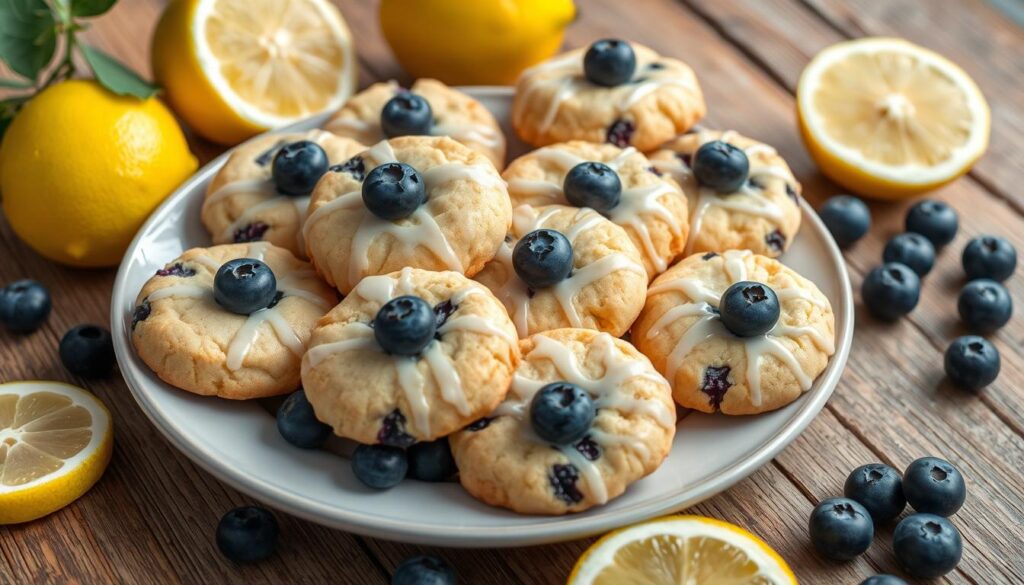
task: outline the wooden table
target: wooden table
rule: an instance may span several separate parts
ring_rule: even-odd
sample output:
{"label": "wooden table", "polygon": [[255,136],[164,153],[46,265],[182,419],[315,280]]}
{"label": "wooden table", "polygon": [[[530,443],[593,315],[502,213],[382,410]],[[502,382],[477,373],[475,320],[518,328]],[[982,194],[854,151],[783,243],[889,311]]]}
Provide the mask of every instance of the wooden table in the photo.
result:
{"label": "wooden table", "polygon": [[[914,314],[894,324],[877,323],[858,307],[855,342],[846,373],[833,398],[809,428],[773,461],[734,488],[690,510],[738,523],[763,537],[786,558],[803,583],[849,585],[877,572],[897,572],[891,549],[891,527],[884,528],[867,554],[846,565],[824,561],[811,552],[806,532],[807,517],[816,501],[839,494],[848,471],[866,462],[881,461],[901,469],[920,455],[939,455],[957,464],[968,480],[969,501],[953,519],[964,537],[964,559],[947,581],[958,583],[1021,583],[1024,578],[1024,320],[1019,316],[992,337],[1003,357],[1003,375],[979,396],[958,391],[943,380],[941,355],[950,340],[963,332],[956,316],[955,297],[963,282],[959,253],[968,238],[981,233],[1000,233],[1024,252],[1024,114],[1024,31],[982,0],[630,0],[626,2],[577,0],[581,15],[568,31],[567,46],[577,47],[603,36],[630,37],[688,62],[697,72],[709,102],[708,125],[731,127],[775,145],[789,161],[813,204],[841,190],[817,173],[795,131],[793,93],[801,68],[814,53],[831,43],[865,35],[899,35],[938,50],[963,66],[979,83],[993,107],[992,147],[971,173],[935,194],[961,211],[961,234],[939,257]],[[55,311],[43,330],[25,338],[0,332],[0,380],[55,379],[85,385],[103,399],[113,412],[117,436],[113,460],[103,479],[83,499],[48,518],[15,528],[0,528],[0,583],[54,582],[241,583],[274,582],[385,584],[395,564],[422,549],[445,556],[459,569],[462,583],[562,583],[590,540],[513,550],[436,550],[358,537],[279,514],[283,532],[274,560],[242,569],[223,560],[213,545],[214,528],[224,511],[251,500],[216,481],[167,444],[148,422],[118,376],[97,383],[74,379],[60,365],[55,348],[64,330],[80,322],[108,323],[112,271],[67,270],[44,260],[19,242],[5,223],[0,223],[0,283],[27,276],[43,281],[53,293]],[[148,72],[148,39],[164,4],[163,0],[126,0],[94,25],[87,38],[141,71]],[[377,2],[346,0],[339,3],[357,39],[361,83],[405,76],[391,56],[376,23]],[[905,204],[873,205],[873,232],[846,254],[856,290],[865,272],[878,263],[883,244],[901,228]],[[1024,268],[1007,286],[1024,313]],[[206,161],[220,148],[194,139],[192,148]]]}

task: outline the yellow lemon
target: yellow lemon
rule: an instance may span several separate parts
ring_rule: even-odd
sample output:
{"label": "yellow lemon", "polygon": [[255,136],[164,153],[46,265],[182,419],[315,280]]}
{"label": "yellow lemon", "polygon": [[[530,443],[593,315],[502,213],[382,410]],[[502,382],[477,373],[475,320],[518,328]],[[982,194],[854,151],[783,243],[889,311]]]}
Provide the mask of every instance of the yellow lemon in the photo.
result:
{"label": "yellow lemon", "polygon": [[337,109],[351,94],[356,83],[355,57],[349,29],[337,9],[326,0],[171,0],[159,22],[152,43],[152,63],[156,79],[165,88],[169,103],[191,128],[208,139],[225,144],[235,144],[267,129],[278,127],[321,112]]}
{"label": "yellow lemon", "polygon": [[105,406],[92,394],[80,388],[61,383],[40,381],[0,384],[0,525],[25,522],[45,516],[66,506],[87,492],[99,479],[108,465],[112,453],[113,437],[111,418]]}
{"label": "yellow lemon", "polygon": [[397,59],[412,76],[436,78],[453,85],[511,85],[524,69],[553,55],[562,43],[564,29],[575,17],[575,7],[572,0],[382,0],[380,11],[382,30]]}
{"label": "yellow lemon", "polygon": [[86,267],[116,266],[139,227],[158,204],[196,169],[197,164],[174,117],[155,97],[146,100],[117,96],[90,80],[71,80],[51,86],[32,99],[16,117],[4,137],[0,167],[0,190],[4,211],[14,231],[40,254],[62,263]]}
{"label": "yellow lemon", "polygon": [[568,585],[614,585],[624,583],[647,584],[752,585],[796,585],[796,578],[782,558],[759,538],[730,523],[699,516],[670,516],[618,530],[607,535],[591,546],[578,561],[568,581]]}
{"label": "yellow lemon", "polygon": [[977,85],[960,67],[934,52],[901,39],[887,38],[868,38],[835,44],[816,55],[802,73],[797,90],[797,112],[801,133],[808,150],[824,174],[850,190],[869,197],[897,200],[940,187],[967,172],[988,146],[990,126],[990,110]]}

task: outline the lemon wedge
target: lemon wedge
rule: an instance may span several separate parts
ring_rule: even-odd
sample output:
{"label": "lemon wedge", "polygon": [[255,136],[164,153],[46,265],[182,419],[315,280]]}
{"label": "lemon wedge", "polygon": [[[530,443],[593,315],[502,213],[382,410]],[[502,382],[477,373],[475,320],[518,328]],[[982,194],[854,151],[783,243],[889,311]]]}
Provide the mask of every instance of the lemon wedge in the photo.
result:
{"label": "lemon wedge", "polygon": [[966,173],[987,148],[990,129],[990,110],[978,86],[961,68],[935,52],[897,38],[867,38],[835,44],[816,55],[801,74],[797,91],[797,111],[803,141],[821,170],[837,183],[864,196],[888,199],[906,198],[941,186]]}
{"label": "lemon wedge", "polygon": [[25,522],[45,516],[66,506],[88,491],[102,475],[111,457],[113,438],[111,419],[105,407],[95,396],[80,388],[56,382],[17,382],[0,385],[0,525]]}
{"label": "lemon wedge", "polygon": [[612,532],[593,544],[578,561],[568,581],[568,585],[613,585],[627,583],[634,585],[780,585],[797,583],[795,576],[780,556],[757,537],[730,523],[699,516],[669,516]]}

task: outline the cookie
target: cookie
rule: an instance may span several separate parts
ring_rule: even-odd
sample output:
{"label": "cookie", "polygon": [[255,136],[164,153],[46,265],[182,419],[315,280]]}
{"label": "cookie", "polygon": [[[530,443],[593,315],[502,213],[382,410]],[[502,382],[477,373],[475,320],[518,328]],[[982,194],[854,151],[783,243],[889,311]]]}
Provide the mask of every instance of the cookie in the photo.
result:
{"label": "cookie", "polygon": [[552,204],[569,204],[562,189],[566,176],[573,167],[584,162],[593,161],[605,163],[616,172],[621,182],[622,190],[618,204],[604,213],[610,220],[624,228],[641,254],[645,268],[651,278],[664,271],[685,248],[689,226],[687,219],[687,200],[674,180],[656,173],[645,156],[632,148],[621,149],[611,144],[597,144],[575,141],[545,147],[521,156],[510,164],[503,173],[513,205],[530,204],[536,206]]}
{"label": "cookie", "polygon": [[[302,364],[302,381],[307,396],[320,420],[332,426],[336,434],[367,444],[379,443],[402,447],[448,435],[493,410],[503,400],[520,357],[515,330],[500,302],[483,286],[454,272],[436,272],[407,268],[393,274],[367,277],[318,324]],[[416,356],[389,355],[381,348],[370,325],[382,306],[390,300],[403,295],[417,296],[432,305],[438,326],[435,338]]]}
{"label": "cookie", "polygon": [[340,137],[321,130],[314,130],[304,133],[274,134],[261,135],[237,147],[208,186],[200,217],[214,244],[241,243],[255,241],[266,241],[289,250],[300,257],[305,257],[305,248],[301,241],[301,226],[309,201],[309,196],[289,196],[277,191],[271,176],[273,159],[278,150],[286,144],[303,140],[314,141],[323,148],[332,164],[341,163],[366,147],[352,139]]}
{"label": "cookie", "polygon": [[[485,263],[495,256],[510,226],[512,210],[504,181],[487,158],[449,138],[408,136],[381,142],[342,165],[334,167],[322,178],[314,191],[309,214],[303,228],[308,253],[317,270],[332,285],[347,294],[365,276],[387,274],[407,266],[431,270],[450,270],[471,276],[480,271]],[[362,192],[365,179],[376,166],[397,161],[408,164],[414,169],[425,187],[426,201],[405,218],[394,220],[379,217],[367,209]]]}
{"label": "cookie", "polygon": [[340,135],[349,137],[365,144],[374,144],[388,138],[382,129],[381,118],[383,108],[388,101],[404,92],[410,92],[425,99],[429,105],[433,115],[433,123],[428,131],[431,136],[447,136],[484,155],[499,169],[504,166],[506,146],[504,134],[494,117],[479,101],[434,79],[419,79],[408,89],[402,87],[395,81],[381,82],[374,84],[352,97],[325,125],[326,129]]}
{"label": "cookie", "polygon": [[[772,147],[730,131],[724,132],[704,130],[678,137],[650,156],[651,162],[655,168],[672,176],[682,187],[690,203],[690,232],[686,254],[744,248],[771,257],[778,257],[790,246],[800,227],[801,213],[799,202],[801,188],[787,164]],[[738,192],[722,194],[698,184],[691,170],[692,158],[700,145],[713,140],[721,140],[743,149],[750,163],[749,178]]]}
{"label": "cookie", "polygon": [[[631,339],[673,385],[673,397],[682,406],[706,412],[720,411],[726,414],[755,414],[773,410],[789,404],[812,386],[814,380],[825,368],[834,350],[835,327],[833,311],[828,300],[814,284],[776,260],[746,251],[731,250],[720,254],[709,252],[688,257],[655,280],[649,289],[647,302],[631,333]],[[738,337],[729,332],[722,323],[718,311],[722,293],[732,284],[740,281],[753,281],[766,284],[777,294],[781,310],[779,320],[767,334],[751,337]]]}
{"label": "cookie", "polygon": [[[656,372],[647,359],[627,342],[597,331],[578,329],[559,329],[532,336],[521,342],[522,361],[514,376],[508,398],[490,415],[451,437],[452,450],[460,471],[460,482],[473,496],[489,504],[528,514],[560,514],[579,512],[607,502],[623,493],[629,485],[654,471],[667,456],[675,433],[675,410],[667,382]],[[589,432],[574,444],[556,445],[540,440],[531,428],[530,407],[534,394],[547,384],[565,381],[580,387],[592,397],[597,411]]]}
{"label": "cookie", "polygon": [[[640,255],[623,229],[591,209],[553,205],[536,208],[529,205],[522,205],[513,211],[512,229],[495,258],[474,278],[492,290],[505,305],[521,337],[548,330],[569,327],[592,329],[607,332],[618,338],[627,331],[644,304],[648,279]],[[522,237],[540,228],[553,229],[565,235],[572,245],[572,272],[561,282],[545,288],[531,289],[517,274],[513,265],[513,250]]]}
{"label": "cookie", "polygon": [[[308,263],[298,260],[287,250],[265,242],[235,244],[190,249],[158,271],[143,287],[138,296],[131,322],[131,339],[140,358],[165,382],[196,394],[217,396],[230,399],[250,399],[288,393],[299,387],[301,360],[314,325],[337,301],[336,293],[318,279]],[[253,258],[265,262],[276,275],[279,296],[271,307],[246,316],[227,311],[214,300],[213,285],[215,274],[221,265],[235,258]]]}
{"label": "cookie", "polygon": [[611,87],[594,84],[585,77],[583,61],[587,48],[569,51],[524,71],[517,83],[512,112],[512,125],[517,134],[528,144],[539,146],[574,140],[611,143],[621,147],[633,146],[642,151],[648,151],[688,129],[705,114],[706,108],[701,90],[692,69],[681,61],[660,56],[649,48],[632,42],[636,60],[636,68],[629,82]]}

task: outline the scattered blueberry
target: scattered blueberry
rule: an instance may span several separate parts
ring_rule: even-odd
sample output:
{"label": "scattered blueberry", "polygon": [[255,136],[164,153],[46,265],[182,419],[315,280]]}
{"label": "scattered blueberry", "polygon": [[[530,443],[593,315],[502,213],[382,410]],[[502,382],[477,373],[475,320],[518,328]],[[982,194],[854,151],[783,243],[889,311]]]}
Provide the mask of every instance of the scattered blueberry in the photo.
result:
{"label": "scattered blueberry", "polygon": [[636,55],[628,42],[618,39],[603,39],[592,44],[584,55],[584,70],[587,80],[595,84],[608,87],[612,87],[626,83],[631,79],[636,68]]}
{"label": "scattered blueberry", "polygon": [[703,144],[696,152],[693,162],[693,172],[699,183],[720,193],[733,193],[740,189],[746,181],[749,173],[749,161],[744,151],[737,147],[719,140],[715,140]]}
{"label": "scattered blueberry", "polygon": [[870,546],[874,533],[873,523],[869,513],[861,504],[849,498],[832,498],[823,501],[816,506],[811,515],[809,525],[810,538],[814,547],[821,555],[834,560],[844,561],[853,559],[866,551]]}
{"label": "scattered blueberry", "polygon": [[935,248],[929,240],[920,234],[908,232],[894,236],[886,245],[883,252],[883,262],[896,262],[906,265],[921,277],[929,273],[935,262]]}
{"label": "scattered blueberry", "polygon": [[617,173],[609,166],[600,162],[583,162],[573,167],[566,176],[563,185],[563,191],[568,202],[577,207],[588,207],[603,213],[611,211],[619,202],[622,191],[622,183]]}
{"label": "scattered blueberry", "polygon": [[49,316],[52,306],[51,298],[47,289],[37,281],[25,279],[13,282],[0,290],[0,323],[10,331],[18,333],[29,333],[39,329]]}
{"label": "scattered blueberry", "polygon": [[273,555],[279,532],[279,526],[273,514],[268,510],[255,506],[243,506],[230,511],[223,516],[218,525],[216,533],[216,544],[223,555],[232,562],[240,564],[251,564],[265,559]]}
{"label": "scattered blueberry", "polygon": [[958,511],[966,499],[966,485],[963,477],[957,469],[947,461],[933,457],[926,457],[915,460],[905,470],[903,480],[903,492],[911,506],[918,512],[946,516],[950,516]]}
{"label": "scattered blueberry", "polygon": [[525,235],[513,248],[513,267],[518,276],[531,288],[540,289],[554,285],[568,277],[573,267],[573,250],[569,241],[562,233],[549,229],[539,229]]}
{"label": "scattered blueberry", "polygon": [[554,464],[548,476],[549,483],[553,491],[555,496],[566,504],[571,505],[580,502],[584,497],[582,493],[576,485],[579,479],[579,471],[573,464]]}
{"label": "scattered blueberry", "polygon": [[709,396],[709,403],[715,410],[719,409],[726,394],[733,384],[727,379],[731,371],[731,366],[723,366],[719,367],[711,366],[706,366],[702,380],[701,391]]}
{"label": "scattered blueberry", "polygon": [[145,321],[151,314],[151,306],[147,299],[144,299],[133,311],[131,325],[131,330],[134,331],[139,322]]}
{"label": "scattered blueberry", "polygon": [[952,342],[945,352],[944,361],[945,373],[954,384],[962,388],[973,391],[977,391],[993,382],[998,376],[1001,366],[1001,360],[998,350],[987,340],[978,336],[969,335],[959,337]]}
{"label": "scattered blueberry", "polygon": [[958,310],[962,320],[972,329],[985,333],[993,332],[1006,324],[1009,320],[1013,311],[1012,300],[1006,288],[997,281],[985,278],[969,281],[960,292],[958,300]]}
{"label": "scattered blueberry", "polygon": [[606,142],[622,148],[628,147],[636,130],[636,126],[632,121],[624,119],[616,119],[606,132]]}
{"label": "scattered blueberry", "polygon": [[430,105],[423,97],[413,93],[406,91],[398,94],[387,102],[381,111],[381,127],[385,135],[389,138],[410,135],[426,135],[430,134],[433,121],[433,113]]}
{"label": "scattered blueberry", "polygon": [[540,438],[553,444],[564,445],[574,443],[584,437],[590,429],[597,412],[592,399],[586,391],[578,386],[567,382],[556,382],[546,385],[537,391],[530,404],[530,420],[532,429]]}
{"label": "scattered blueberry", "polygon": [[419,297],[406,295],[388,301],[378,312],[373,322],[374,333],[377,341],[384,350],[392,354],[410,356],[419,354],[434,338],[437,326],[433,309],[428,303]]}
{"label": "scattered blueberry", "polygon": [[399,483],[406,477],[408,466],[406,452],[400,448],[383,445],[359,445],[353,453],[351,464],[353,472],[357,478],[366,486],[377,489],[387,489],[393,487]]}
{"label": "scattered blueberry", "polygon": [[389,585],[457,585],[457,576],[453,567],[441,558],[434,556],[422,555],[409,558],[397,566]]}
{"label": "scattered blueberry", "polygon": [[110,373],[115,363],[115,355],[110,331],[100,326],[87,324],[73,327],[67,331],[60,341],[59,348],[60,359],[67,370],[77,376],[95,378],[102,377]]}
{"label": "scattered blueberry", "polygon": [[1015,270],[1017,262],[1017,253],[1014,247],[1005,239],[997,236],[981,236],[971,240],[964,249],[962,256],[962,263],[968,279],[987,278],[1001,282],[1006,280]]}
{"label": "scattered blueberry", "polygon": [[776,229],[765,235],[765,242],[772,251],[781,252],[785,249],[786,243],[786,238],[779,229]]}
{"label": "scattered blueberry", "polygon": [[920,293],[920,280],[917,274],[904,264],[892,262],[872,269],[863,281],[861,291],[862,299],[869,311],[877,318],[890,321],[894,320],[912,311],[919,301]]}
{"label": "scattered blueberry", "polygon": [[426,199],[426,187],[421,175],[408,164],[395,162],[383,164],[371,170],[362,186],[362,199],[368,210],[379,218],[387,220],[397,220],[410,216]]}
{"label": "scattered blueberry", "polygon": [[233,242],[238,243],[242,243],[260,241],[265,233],[269,230],[269,225],[262,222],[255,222],[236,229],[233,235]]}
{"label": "scattered blueberry", "polygon": [[953,240],[959,227],[958,217],[956,212],[948,204],[935,200],[923,200],[910,208],[906,217],[905,225],[907,231],[921,234],[931,241],[935,248],[940,248]]}
{"label": "scattered blueberry", "polygon": [[377,441],[384,445],[399,447],[407,447],[415,443],[415,438],[408,434],[405,429],[406,419],[399,409],[395,409],[383,418],[381,423],[381,427],[377,435]]}
{"label": "scattered blueberry", "polygon": [[575,449],[589,461],[595,461],[600,458],[601,454],[600,446],[588,435],[576,442],[573,446]]}
{"label": "scattered blueberry", "polygon": [[819,210],[819,216],[830,232],[839,247],[846,248],[862,238],[870,230],[871,220],[870,211],[866,204],[859,198],[849,195],[840,195],[829,198]]}
{"label": "scattered blueberry", "polygon": [[411,446],[407,451],[408,463],[408,476],[414,479],[430,482],[443,482],[451,480],[458,472],[447,438],[442,438],[434,441],[417,443]]}
{"label": "scattered blueberry", "polygon": [[322,147],[313,141],[304,140],[284,145],[274,157],[272,165],[272,177],[278,191],[291,196],[306,196],[310,194],[318,181],[327,171],[329,164],[328,156]]}
{"label": "scattered blueberry", "polygon": [[186,278],[194,276],[196,274],[196,270],[192,268],[184,266],[181,262],[177,262],[167,267],[163,268],[156,271],[155,275],[163,277],[173,277]]}
{"label": "scattered blueberry", "polygon": [[766,284],[749,281],[742,281],[733,284],[723,293],[719,307],[721,321],[730,332],[741,337],[750,337],[765,334],[774,327],[780,316],[780,306],[776,293]]}
{"label": "scattered blueberry", "polygon": [[868,578],[861,582],[860,585],[908,585],[905,581],[892,575],[884,574],[875,575]]}
{"label": "scattered blueberry", "polygon": [[962,555],[962,542],[960,534],[953,524],[943,517],[930,514],[913,514],[902,520],[897,526],[893,534],[893,548],[898,562],[906,572],[915,577],[925,579],[939,577],[953,570],[958,564]]}
{"label": "scattered blueberry", "polygon": [[363,157],[356,155],[342,163],[329,167],[329,171],[334,172],[345,172],[351,174],[353,178],[359,181],[363,181],[365,177],[365,163]]}
{"label": "scattered blueberry", "polygon": [[898,471],[889,466],[879,463],[858,466],[848,477],[844,485],[844,495],[849,498],[855,500],[867,509],[876,525],[890,521],[898,516],[906,506],[906,500],[903,493],[901,476]]}
{"label": "scattered blueberry", "polygon": [[331,434],[331,427],[323,423],[317,418],[313,408],[306,396],[305,391],[301,389],[288,396],[278,409],[276,414],[277,428],[284,439],[295,446],[306,449],[312,449],[321,448]]}
{"label": "scattered blueberry", "polygon": [[241,258],[228,261],[219,268],[214,278],[214,297],[217,303],[227,310],[239,314],[247,315],[270,306],[277,295],[277,280],[270,267],[260,260],[248,258]]}

